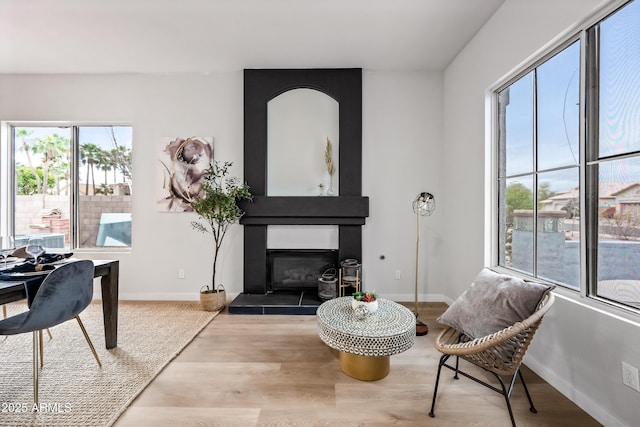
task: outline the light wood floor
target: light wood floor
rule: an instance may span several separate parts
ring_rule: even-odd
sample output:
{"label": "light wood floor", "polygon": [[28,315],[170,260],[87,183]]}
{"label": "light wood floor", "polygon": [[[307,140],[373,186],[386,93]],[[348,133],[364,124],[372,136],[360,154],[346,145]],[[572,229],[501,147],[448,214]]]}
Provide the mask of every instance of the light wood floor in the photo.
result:
{"label": "light wood floor", "polygon": [[[406,352],[391,357],[391,372],[386,378],[373,382],[363,382],[348,377],[339,369],[337,352],[329,348],[317,337],[315,316],[247,315],[231,315],[223,312],[167,367],[134,402],[118,421],[115,427],[142,426],[464,426],[510,426],[508,413],[502,396],[468,379],[453,380],[451,371],[442,372],[435,419],[428,416],[439,355],[433,348],[433,340],[440,329],[434,319],[447,307],[443,304],[424,304],[420,309],[420,319],[427,322],[430,328],[429,335],[416,338],[416,345]],[[539,413],[530,413],[526,397],[518,381],[511,402],[518,427],[537,426],[599,426],[597,422],[525,367],[523,373]],[[495,382],[478,370],[467,369],[489,380]],[[467,362],[461,362],[461,368],[469,368]]]}

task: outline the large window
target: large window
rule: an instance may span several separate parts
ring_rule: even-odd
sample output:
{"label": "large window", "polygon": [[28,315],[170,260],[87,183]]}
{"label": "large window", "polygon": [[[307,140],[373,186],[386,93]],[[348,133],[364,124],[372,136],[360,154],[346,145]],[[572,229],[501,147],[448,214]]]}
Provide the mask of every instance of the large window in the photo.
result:
{"label": "large window", "polygon": [[68,125],[60,126],[28,124],[24,125],[10,125],[11,150],[7,156],[10,161],[3,162],[3,177],[10,177],[8,187],[11,193],[3,202],[13,214],[7,216],[2,228],[14,236],[16,245],[24,243],[33,235],[43,236],[47,248],[62,249],[112,247],[131,247],[132,172],[131,167],[132,132],[131,126],[84,126]]}
{"label": "large window", "polygon": [[497,234],[496,263],[500,266],[631,308],[640,308],[640,0],[634,0],[580,32],[529,68],[525,69],[496,91],[497,195]]}

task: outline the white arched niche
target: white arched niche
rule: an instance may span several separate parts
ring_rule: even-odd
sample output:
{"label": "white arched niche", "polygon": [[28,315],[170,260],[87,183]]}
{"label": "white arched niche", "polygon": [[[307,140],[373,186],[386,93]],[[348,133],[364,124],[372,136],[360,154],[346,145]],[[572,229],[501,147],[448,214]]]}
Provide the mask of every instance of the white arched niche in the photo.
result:
{"label": "white arched niche", "polygon": [[[300,88],[285,92],[269,101],[267,107],[267,196],[318,196],[322,194],[338,196],[339,182],[339,140],[339,104],[335,99],[317,90]],[[331,142],[334,173],[330,183],[325,160],[325,152],[327,137]],[[331,183],[332,192],[326,193]],[[321,192],[320,183],[325,187]]]}

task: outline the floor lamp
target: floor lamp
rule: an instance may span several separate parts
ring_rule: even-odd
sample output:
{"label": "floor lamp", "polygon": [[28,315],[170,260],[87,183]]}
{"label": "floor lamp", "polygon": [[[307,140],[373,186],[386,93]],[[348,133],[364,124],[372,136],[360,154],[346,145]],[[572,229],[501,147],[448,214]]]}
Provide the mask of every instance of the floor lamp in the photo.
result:
{"label": "floor lamp", "polygon": [[419,259],[420,237],[420,218],[423,216],[430,216],[435,209],[435,198],[431,193],[425,192],[421,192],[414,200],[412,204],[413,210],[416,215],[417,232],[416,245],[416,254],[415,289],[415,299],[414,312],[416,319],[416,335],[420,336],[428,334],[428,326],[418,319],[418,293],[419,271]]}

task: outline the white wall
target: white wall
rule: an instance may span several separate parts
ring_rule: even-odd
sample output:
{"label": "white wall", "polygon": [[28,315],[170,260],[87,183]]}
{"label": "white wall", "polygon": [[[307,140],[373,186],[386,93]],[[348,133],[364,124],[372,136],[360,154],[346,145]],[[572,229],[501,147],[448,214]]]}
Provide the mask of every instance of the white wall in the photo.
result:
{"label": "white wall", "polygon": [[[232,174],[243,177],[243,91],[242,70],[206,75],[4,75],[0,77],[0,120],[131,122],[133,126],[133,158],[134,180],[132,247],[129,253],[87,252],[76,251],[77,256],[121,259],[120,299],[198,299],[198,289],[210,283],[212,248],[210,237],[191,230],[190,221],[196,218],[192,213],[158,213],[155,197],[156,162],[165,137],[198,135],[214,137],[214,158],[234,162]],[[393,299],[413,300],[413,274],[415,251],[415,221],[411,209],[411,201],[419,191],[430,191],[439,197],[439,163],[441,139],[442,74],[364,71],[363,76],[363,163],[364,177],[363,194],[370,197],[370,216],[364,229],[363,273],[365,286]],[[225,241],[219,267],[221,281],[231,296],[242,291],[242,226],[232,227]],[[427,251],[439,237],[436,228],[438,213],[424,222],[425,233],[429,233],[421,261],[426,266],[421,276],[427,276]],[[439,263],[436,251],[428,260],[429,264]],[[178,268],[185,269],[185,279],[177,279]],[[394,273],[398,268],[402,273],[401,280],[394,280]],[[435,271],[430,269],[428,282],[435,281]],[[386,254],[385,262],[378,259],[380,254]]]}
{"label": "white wall", "polygon": [[[438,291],[453,299],[463,292],[484,264],[485,189],[485,175],[491,171],[485,169],[485,90],[566,29],[590,14],[600,4],[600,0],[508,0],[447,68],[444,75],[444,128],[443,161],[443,194],[440,206],[446,215],[445,228],[448,232],[441,248],[443,263]],[[599,311],[597,304],[586,305],[574,298],[561,297],[545,319],[524,361],[553,385],[607,426],[636,425],[640,411],[637,404],[640,394],[621,384],[621,359],[640,367],[640,326]]]}
{"label": "white wall", "polygon": [[[160,213],[156,204],[156,164],[166,136],[214,136],[214,158],[233,162],[232,174],[242,177],[243,173],[242,94],[242,71],[209,75],[29,75],[0,77],[0,120],[57,120],[130,122],[133,126],[133,168],[134,174],[132,248],[129,253],[87,252],[75,251],[77,256],[121,259],[120,299],[197,299],[199,287],[210,283],[212,244],[209,236],[198,233],[191,228],[190,221],[196,219],[195,213]],[[242,254],[241,228],[235,225],[227,236],[220,266],[220,281],[232,292],[241,290]],[[183,280],[177,278],[178,268],[184,268],[186,276]]]}
{"label": "white wall", "polygon": [[[420,192],[427,191],[434,194],[437,205],[442,192],[442,77],[442,73],[399,73],[366,71],[363,78],[363,194],[370,197],[370,215],[363,230],[363,281],[365,289],[374,290],[388,298],[400,301],[413,301],[415,297],[416,217],[412,210],[412,201]],[[442,263],[441,247],[444,234],[441,225],[443,221],[442,211],[438,207],[432,216],[421,219],[419,300],[441,299],[433,287],[440,279],[438,265]],[[394,278],[399,269],[401,279]]]}

